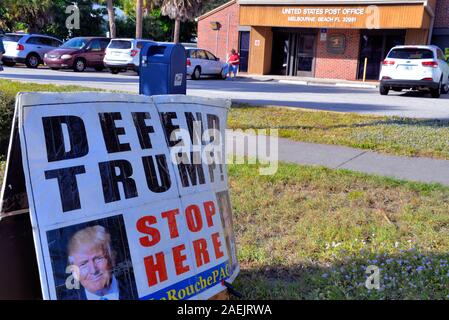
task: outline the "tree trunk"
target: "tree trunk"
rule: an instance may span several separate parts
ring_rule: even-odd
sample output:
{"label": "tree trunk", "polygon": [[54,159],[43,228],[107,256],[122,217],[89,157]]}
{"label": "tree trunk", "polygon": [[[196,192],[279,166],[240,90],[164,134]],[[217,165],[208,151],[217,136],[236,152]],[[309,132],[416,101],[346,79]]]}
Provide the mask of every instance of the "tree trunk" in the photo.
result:
{"label": "tree trunk", "polygon": [[113,0],[107,0],[107,7],[109,23],[110,37],[112,38],[116,38],[116,31],[115,18],[115,14],[113,4]]}
{"label": "tree trunk", "polygon": [[141,39],[142,37],[142,14],[143,0],[136,0],[136,37],[137,39]]}
{"label": "tree trunk", "polygon": [[181,22],[179,18],[176,18],[175,21],[174,38],[174,43],[179,43],[180,33],[180,28]]}
{"label": "tree trunk", "polygon": [[144,15],[147,16],[150,14],[152,5],[151,0],[146,0],[145,3],[144,7],[145,7]]}

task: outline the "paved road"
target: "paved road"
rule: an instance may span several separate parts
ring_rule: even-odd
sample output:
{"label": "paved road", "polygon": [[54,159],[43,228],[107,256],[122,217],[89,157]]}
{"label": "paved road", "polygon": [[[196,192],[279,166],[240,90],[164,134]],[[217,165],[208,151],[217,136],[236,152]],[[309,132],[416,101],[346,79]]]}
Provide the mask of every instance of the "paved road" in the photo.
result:
{"label": "paved road", "polygon": [[[392,93],[388,96],[379,96],[377,89],[348,88],[325,85],[305,85],[282,83],[274,81],[259,81],[246,78],[234,80],[217,80],[211,79],[196,81],[188,80],[188,94],[210,97],[219,97],[233,99],[233,101],[262,105],[274,105],[349,112],[355,112],[365,114],[392,115],[408,117],[449,119],[449,95],[444,95],[439,99],[434,99],[418,93]],[[4,78],[41,83],[72,84],[96,88],[134,92],[138,92],[138,78],[135,73],[130,72],[125,74],[113,75],[106,72],[99,72],[89,71],[82,73],[77,73],[70,71],[57,71],[41,68],[34,70],[21,67],[5,68],[4,72],[0,72],[0,77]]]}

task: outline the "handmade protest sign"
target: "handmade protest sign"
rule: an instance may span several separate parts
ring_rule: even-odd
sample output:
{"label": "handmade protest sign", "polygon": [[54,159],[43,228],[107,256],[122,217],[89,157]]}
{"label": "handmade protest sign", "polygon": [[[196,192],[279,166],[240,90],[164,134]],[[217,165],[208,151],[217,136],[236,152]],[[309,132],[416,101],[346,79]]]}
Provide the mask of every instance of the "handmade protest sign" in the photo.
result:
{"label": "handmade protest sign", "polygon": [[175,95],[150,97],[134,95],[103,93],[24,93],[17,96],[18,124],[22,159],[43,295],[47,299],[207,299],[224,290],[223,280],[232,282],[239,272],[232,226],[232,216],[228,190],[225,162],[224,134],[229,101]]}

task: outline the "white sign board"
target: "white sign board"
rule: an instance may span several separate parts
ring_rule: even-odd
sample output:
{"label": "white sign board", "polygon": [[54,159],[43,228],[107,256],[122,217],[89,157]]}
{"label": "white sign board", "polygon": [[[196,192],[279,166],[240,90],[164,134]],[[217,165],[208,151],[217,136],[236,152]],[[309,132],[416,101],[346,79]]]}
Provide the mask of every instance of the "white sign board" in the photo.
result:
{"label": "white sign board", "polygon": [[180,96],[145,96],[105,93],[24,93],[18,95],[19,131],[25,179],[44,299],[82,299],[102,300],[125,299],[207,299],[224,290],[223,280],[232,282],[240,270],[237,261],[224,157],[225,153],[223,140],[229,101]]}

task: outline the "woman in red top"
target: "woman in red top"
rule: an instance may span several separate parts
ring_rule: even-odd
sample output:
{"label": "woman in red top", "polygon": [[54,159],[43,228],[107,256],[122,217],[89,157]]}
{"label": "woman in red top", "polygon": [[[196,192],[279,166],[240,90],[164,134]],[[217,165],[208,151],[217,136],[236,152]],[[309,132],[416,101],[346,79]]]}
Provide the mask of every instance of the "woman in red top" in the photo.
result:
{"label": "woman in red top", "polygon": [[229,66],[229,75],[231,78],[231,72],[234,73],[234,78],[236,77],[239,65],[239,56],[237,52],[233,49],[232,48],[230,57],[229,57],[227,62]]}

